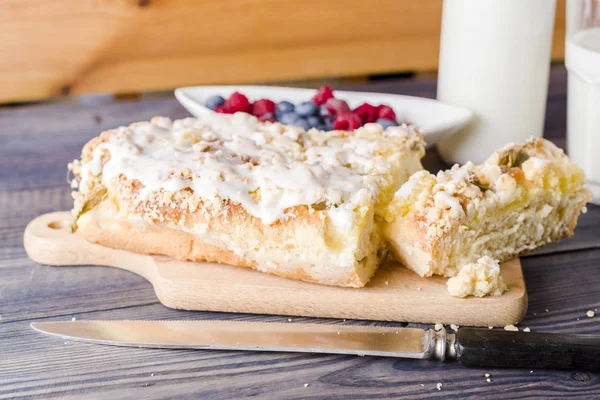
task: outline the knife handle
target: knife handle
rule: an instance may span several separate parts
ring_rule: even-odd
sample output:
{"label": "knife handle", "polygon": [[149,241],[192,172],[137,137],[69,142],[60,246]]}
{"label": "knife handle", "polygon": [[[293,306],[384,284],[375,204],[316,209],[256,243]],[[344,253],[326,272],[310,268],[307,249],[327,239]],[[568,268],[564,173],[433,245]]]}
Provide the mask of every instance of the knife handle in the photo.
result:
{"label": "knife handle", "polygon": [[540,333],[533,333],[461,328],[456,332],[455,343],[455,351],[456,357],[464,366],[479,367],[498,367],[552,369],[579,369],[596,370],[600,369],[600,335]]}

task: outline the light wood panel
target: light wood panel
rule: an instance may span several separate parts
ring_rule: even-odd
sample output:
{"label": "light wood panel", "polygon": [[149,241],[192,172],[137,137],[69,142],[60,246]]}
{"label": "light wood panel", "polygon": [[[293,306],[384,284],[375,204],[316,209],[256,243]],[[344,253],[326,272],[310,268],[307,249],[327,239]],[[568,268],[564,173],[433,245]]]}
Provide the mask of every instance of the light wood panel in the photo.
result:
{"label": "light wood panel", "polygon": [[[437,66],[442,0],[381,0],[373,1],[351,0],[218,0],[0,0],[0,102],[40,99],[56,96],[65,91],[71,94],[98,92],[122,93],[175,88],[183,85],[257,82],[409,71],[435,70]],[[553,57],[562,58],[564,43],[564,0],[559,0]]]}

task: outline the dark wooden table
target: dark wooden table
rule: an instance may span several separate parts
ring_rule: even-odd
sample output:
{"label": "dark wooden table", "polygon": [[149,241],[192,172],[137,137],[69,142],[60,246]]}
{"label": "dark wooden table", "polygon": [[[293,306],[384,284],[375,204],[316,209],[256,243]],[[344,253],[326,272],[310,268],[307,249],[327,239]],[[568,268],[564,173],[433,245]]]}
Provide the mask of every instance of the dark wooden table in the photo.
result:
{"label": "dark wooden table", "polygon": [[[250,353],[227,351],[184,351],[110,347],[63,341],[34,332],[29,326],[31,321],[85,319],[231,319],[253,321],[287,321],[288,317],[176,311],[162,306],[157,300],[150,284],[135,274],[104,267],[51,267],[34,263],[28,259],[22,245],[22,234],[27,222],[39,214],[71,208],[70,190],[65,180],[67,162],[77,157],[84,143],[102,130],[159,115],[175,118],[187,116],[185,111],[171,95],[135,101],[107,101],[10,107],[0,109],[0,398],[94,398],[111,399],[206,398],[229,399],[247,397],[270,398],[378,398],[383,397],[438,398],[600,398],[600,374],[582,371],[495,369],[466,369],[457,364],[337,355]],[[600,334],[600,311],[594,319],[586,317],[586,311],[600,309],[600,207],[589,206],[589,212],[581,217],[575,236],[522,260],[530,299],[529,311],[520,326],[536,331]],[[564,69],[556,67],[552,73],[545,135],[564,146],[566,81]],[[435,82],[431,80],[390,80],[352,86],[356,89],[435,97]],[[428,153],[424,164],[431,169],[444,167],[433,151]],[[340,325],[343,321],[293,318],[293,322],[306,321]],[[381,322],[346,321],[359,324],[386,324]],[[491,373],[491,383],[486,382],[485,373]],[[443,383],[441,390],[436,389],[437,382]]]}

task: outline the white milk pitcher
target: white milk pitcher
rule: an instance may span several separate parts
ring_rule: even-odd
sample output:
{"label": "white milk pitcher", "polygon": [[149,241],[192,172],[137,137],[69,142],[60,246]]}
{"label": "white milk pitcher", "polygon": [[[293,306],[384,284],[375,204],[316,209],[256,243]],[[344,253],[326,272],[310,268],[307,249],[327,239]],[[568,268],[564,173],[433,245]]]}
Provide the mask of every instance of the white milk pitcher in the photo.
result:
{"label": "white milk pitcher", "polygon": [[567,151],[569,156],[580,164],[586,175],[589,186],[593,193],[593,203],[600,204],[600,0],[567,0],[567,30],[565,56],[565,63],[568,71],[567,122]]}
{"label": "white milk pitcher", "polygon": [[532,136],[542,137],[545,116],[552,37],[556,4],[556,0],[443,0],[443,10],[437,98],[443,102],[468,108],[474,112],[474,119],[470,125],[453,135],[443,138],[438,147],[440,154],[445,161],[450,163],[471,161],[481,163],[499,148],[509,142],[521,142]]}

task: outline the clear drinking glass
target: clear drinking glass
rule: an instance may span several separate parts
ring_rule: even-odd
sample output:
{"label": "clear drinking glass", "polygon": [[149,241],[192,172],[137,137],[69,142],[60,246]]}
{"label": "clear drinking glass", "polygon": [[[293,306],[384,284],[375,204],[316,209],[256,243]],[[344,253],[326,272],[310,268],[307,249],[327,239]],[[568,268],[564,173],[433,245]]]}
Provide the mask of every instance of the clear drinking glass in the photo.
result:
{"label": "clear drinking glass", "polygon": [[442,139],[438,147],[440,154],[445,161],[463,163],[469,160],[480,164],[496,150],[509,142],[521,142],[532,136],[542,136],[545,116],[553,28],[556,4],[556,0],[444,0],[443,7],[438,83],[438,100],[468,108],[474,112],[474,119],[469,126],[453,135]]}
{"label": "clear drinking glass", "polygon": [[593,203],[600,204],[600,0],[567,0],[567,29],[565,55],[565,62],[568,72],[567,125],[567,151],[569,156],[580,164],[586,174],[590,188],[594,195]]}

